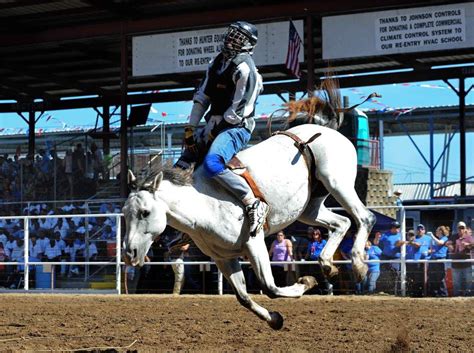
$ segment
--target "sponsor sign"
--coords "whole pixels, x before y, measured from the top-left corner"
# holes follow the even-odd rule
[[[191,72],[202,71],[206,70],[210,61],[219,53],[227,27],[211,29],[179,32],[134,37],[132,41],[133,53],[133,76],[137,76]],[[277,22],[257,25],[259,36],[258,43],[253,55],[257,66],[285,64],[289,37],[289,21]],[[303,20],[293,22],[301,38],[303,38]],[[300,61],[304,61],[304,54],[302,50],[299,55]]]
[[[474,3],[462,3],[449,5],[395,10],[350,15],[327,17],[323,17],[323,59],[331,59],[381,55],[453,49],[474,47]]]

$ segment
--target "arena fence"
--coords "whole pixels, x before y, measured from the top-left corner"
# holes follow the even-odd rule
[[[0,217],[0,220],[14,219],[17,220],[22,219],[24,227],[24,261],[20,261],[1,262],[0,265],[24,267],[23,274],[24,291],[30,291],[29,284],[30,270],[32,266],[50,265],[55,266],[115,266],[115,288],[114,293],[122,294],[122,277],[125,264],[122,260],[122,237],[123,233],[122,224],[123,213],[112,213],[100,214],[86,213],[86,214],[26,216],[20,216]],[[29,245],[30,233],[29,224],[32,219],[61,218],[72,218],[74,217],[95,217],[114,218],[116,226],[115,255],[115,261],[69,261],[57,261],[45,262],[29,261]],[[459,263],[471,263],[471,269],[474,262],[474,258],[464,259],[410,260],[406,259],[406,245],[401,246],[401,255],[400,259],[394,260],[367,260],[366,263],[395,264],[400,264],[399,281],[399,291],[394,293],[403,296],[407,296],[407,264],[424,264],[426,273],[426,266],[430,263],[442,263],[446,264]],[[400,232],[402,240],[406,240],[406,210],[463,209],[473,208],[474,204],[443,205],[439,205],[407,206],[398,207],[392,206],[386,207],[371,207],[371,209],[379,210],[385,208],[398,208],[398,213],[401,226]],[[284,265],[284,271],[291,271],[298,266],[304,266],[318,264],[318,261],[287,261],[271,262],[272,265]],[[215,266],[215,262],[211,261],[184,261],[182,264],[186,266],[200,266],[200,271],[209,271],[211,266]],[[222,295],[224,291],[223,278],[222,274],[218,270],[217,281],[218,294]],[[170,261],[161,261],[159,262],[146,262],[146,266],[161,265],[172,265],[177,263]],[[351,260],[338,260],[333,263],[337,265],[343,264],[350,265]],[[244,265],[250,265],[250,263],[245,261],[240,262]],[[333,208],[334,212],[341,209]]]

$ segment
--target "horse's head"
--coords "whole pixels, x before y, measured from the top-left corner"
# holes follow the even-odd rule
[[[129,170],[128,180],[129,184],[133,190],[126,201],[123,209],[126,225],[126,233],[124,239],[124,250],[125,248],[124,260],[127,264],[143,266],[146,255],[155,238],[163,232],[167,224],[166,210],[162,202],[155,199],[154,195],[163,177],[162,172],[155,176],[152,181],[138,187],[136,183],[136,179],[132,172]]]

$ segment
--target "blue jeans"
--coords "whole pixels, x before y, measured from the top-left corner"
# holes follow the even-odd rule
[[[204,160],[203,165],[204,169],[209,177],[213,177],[225,170],[226,163],[230,161],[232,157],[245,147],[250,139],[251,134],[245,127],[230,127],[219,134],[213,142]]]
[[[367,293],[374,293],[376,288],[376,283],[380,275],[380,271],[373,271],[368,273],[364,281],[364,289],[365,289]]]
[[[454,296],[468,296],[471,294],[472,284],[472,268],[469,264],[469,267],[463,268],[452,268],[452,274],[453,286]]]
[[[366,276],[362,283],[356,283],[356,294],[367,294],[365,293],[371,294],[375,292],[377,279],[378,279],[380,275],[380,271],[369,271]]]

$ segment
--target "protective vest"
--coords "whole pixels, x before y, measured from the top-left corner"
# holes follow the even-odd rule
[[[235,92],[235,85],[233,77],[238,66],[244,61],[249,66],[250,70],[247,87],[247,92],[245,93],[241,102],[242,109],[249,100],[253,92],[256,88],[256,77],[257,71],[251,56],[247,53],[242,53],[233,58],[225,69],[226,70],[220,71],[220,69],[224,63],[224,58],[221,52],[215,59],[208,70],[208,77],[204,93],[209,97],[211,102],[210,115],[223,115],[226,110],[232,105]],[[254,116],[254,108],[252,113],[242,117],[246,118]],[[239,113],[238,108],[236,113]]]

